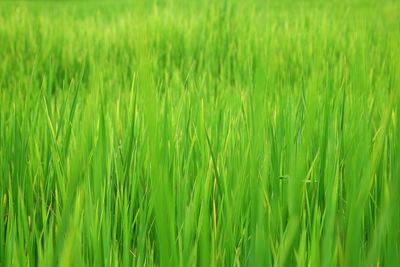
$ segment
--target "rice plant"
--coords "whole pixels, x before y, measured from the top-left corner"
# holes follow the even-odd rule
[[[400,266],[400,3],[396,1],[260,1],[159,0],[131,2],[1,2],[0,8],[0,266],[360,266]]]

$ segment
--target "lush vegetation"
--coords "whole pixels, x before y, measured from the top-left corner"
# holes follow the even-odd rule
[[[233,1],[182,1],[176,0],[140,3],[2,3],[0,12],[0,266],[294,266],[400,266],[400,4],[396,1],[295,2]]]

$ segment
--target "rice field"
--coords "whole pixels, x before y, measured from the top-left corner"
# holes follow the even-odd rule
[[[400,1],[262,1],[160,0],[129,2],[0,2],[0,266],[375,266],[400,266]]]

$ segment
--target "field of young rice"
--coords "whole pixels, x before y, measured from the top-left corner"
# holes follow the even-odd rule
[[[320,266],[400,266],[400,2],[387,0],[305,1],[154,0],[131,2],[0,2],[0,266]]]

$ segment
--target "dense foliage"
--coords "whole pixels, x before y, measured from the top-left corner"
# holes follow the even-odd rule
[[[184,1],[175,0],[131,4],[103,2],[23,3],[0,3],[0,266],[273,266],[400,266],[400,4],[396,1],[295,2],[233,1]]]

